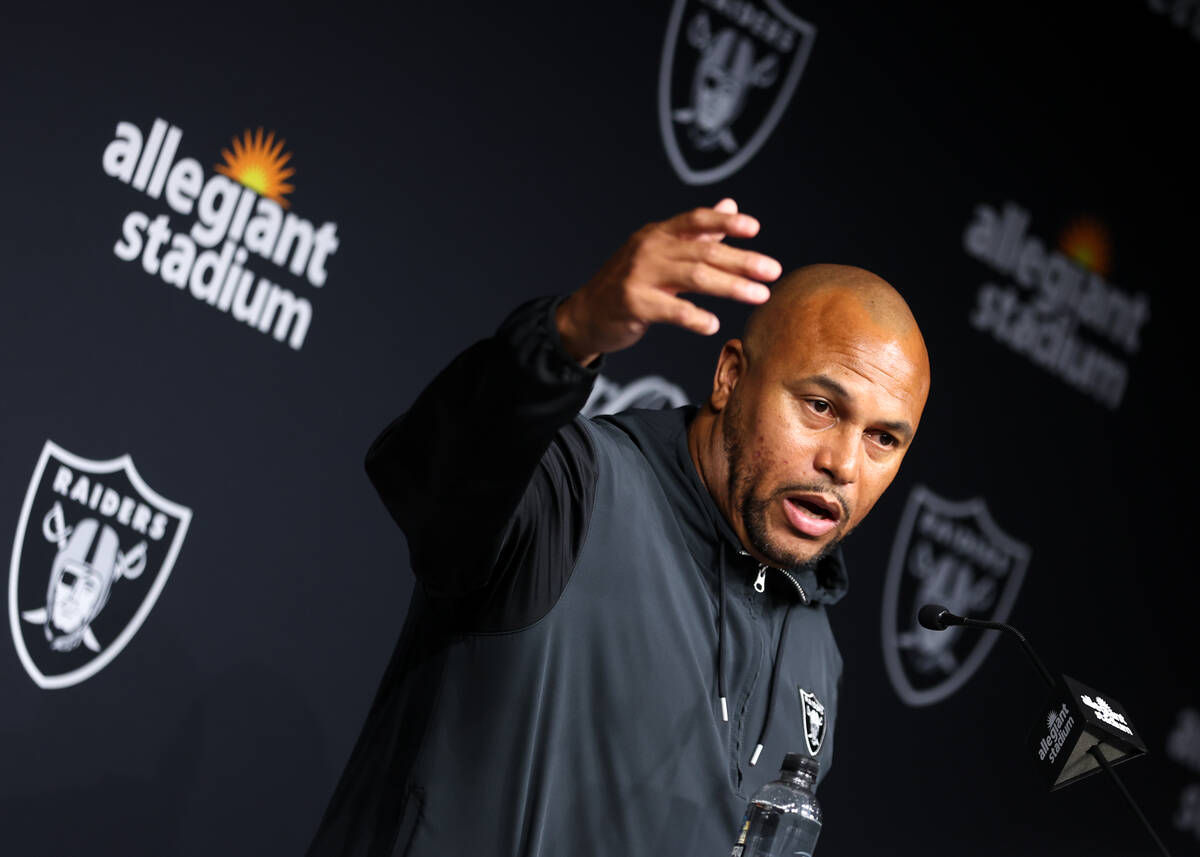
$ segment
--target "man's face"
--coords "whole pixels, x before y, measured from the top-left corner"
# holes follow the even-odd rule
[[[723,417],[722,432],[728,467],[727,500],[735,530],[753,554],[777,567],[793,568],[815,560],[828,551],[861,521],[895,476],[916,429],[927,394],[928,378],[923,347],[876,326],[863,310],[853,308],[777,338],[766,353],[743,356]]]

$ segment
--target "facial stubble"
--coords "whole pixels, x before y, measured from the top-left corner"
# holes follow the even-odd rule
[[[745,452],[742,442],[741,410],[738,398],[735,394],[730,399],[722,425],[722,439],[728,467],[727,482],[727,499],[730,510],[741,518],[748,540],[755,551],[776,567],[799,572],[806,568],[814,568],[820,560],[832,552],[841,541],[841,533],[832,539],[814,556],[808,559],[803,559],[788,551],[771,538],[768,527],[768,512],[777,495],[759,497],[753,492],[760,475],[745,467]],[[813,483],[792,485],[784,489],[784,493],[829,492],[828,486]]]

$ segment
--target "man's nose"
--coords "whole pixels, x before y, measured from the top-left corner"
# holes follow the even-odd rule
[[[835,484],[844,485],[853,483],[857,475],[859,448],[856,433],[848,430],[840,430],[836,429],[822,433],[822,443],[818,450],[814,464],[817,469],[829,477]]]

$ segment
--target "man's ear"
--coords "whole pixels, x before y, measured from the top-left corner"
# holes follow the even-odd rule
[[[726,342],[719,356],[713,381],[713,389],[708,403],[715,412],[720,412],[725,408],[734,389],[745,371],[746,357],[742,341],[738,339],[733,339]]]

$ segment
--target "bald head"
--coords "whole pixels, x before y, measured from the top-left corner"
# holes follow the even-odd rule
[[[747,322],[742,339],[747,352],[754,355],[767,355],[793,336],[806,337],[827,326],[848,324],[873,328],[875,333],[886,335],[911,348],[910,357],[923,367],[928,378],[928,358],[923,339],[913,314],[901,295],[884,279],[862,268],[833,264],[814,264],[794,270],[774,284],[770,300],[756,308]]]

